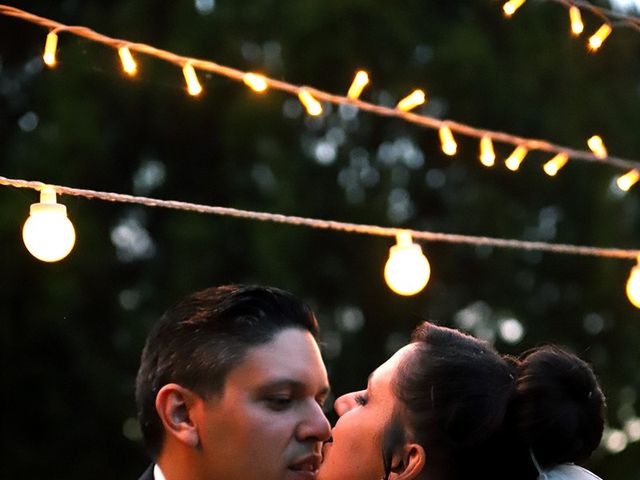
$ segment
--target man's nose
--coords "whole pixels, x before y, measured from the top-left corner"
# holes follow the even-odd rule
[[[314,401],[312,401],[303,421],[298,428],[298,436],[299,440],[311,440],[324,442],[330,438],[331,434],[331,426],[323,411],[322,407]]]

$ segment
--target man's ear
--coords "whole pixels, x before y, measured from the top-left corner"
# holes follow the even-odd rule
[[[196,417],[195,407],[203,400],[195,393],[191,390],[174,383],[163,385],[156,397],[155,407],[167,433],[180,442],[190,447],[196,448],[200,445],[200,441]]]
[[[391,473],[388,480],[412,480],[418,478],[423,471],[426,457],[424,448],[420,445],[416,443],[407,443],[393,455],[391,463]]]

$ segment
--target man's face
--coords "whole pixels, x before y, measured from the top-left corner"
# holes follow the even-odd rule
[[[323,413],[322,406],[329,390],[328,378],[317,344],[309,332],[290,327],[278,333],[271,342],[248,349],[243,361],[228,373],[222,395],[215,395],[200,404],[195,411],[199,431],[202,478],[232,480],[313,480],[319,465],[322,442],[330,437],[330,426]]]

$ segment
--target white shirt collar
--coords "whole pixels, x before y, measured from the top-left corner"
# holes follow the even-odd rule
[[[166,480],[166,479],[161,470],[159,466],[159,465],[156,464],[154,467],[153,472],[154,480]]]

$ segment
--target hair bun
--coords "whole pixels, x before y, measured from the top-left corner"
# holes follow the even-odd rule
[[[545,346],[526,352],[518,361],[518,376],[511,408],[515,426],[519,435],[533,452],[539,463],[545,468],[568,462],[579,463],[587,459],[600,442],[604,426],[604,397],[594,373],[590,366],[573,354],[554,346]]]

